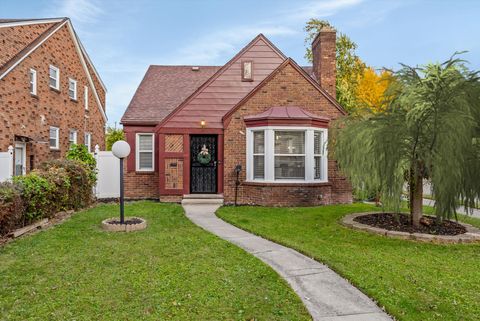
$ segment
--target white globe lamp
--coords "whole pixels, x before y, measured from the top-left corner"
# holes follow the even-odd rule
[[[120,224],[124,224],[124,182],[123,160],[129,155],[131,150],[130,145],[125,141],[121,140],[114,143],[112,147],[112,152],[115,157],[119,158],[120,162]]]
[[[131,149],[129,144],[125,141],[122,140],[115,142],[112,147],[112,151],[113,155],[120,159],[122,159],[126,157],[130,154]]]

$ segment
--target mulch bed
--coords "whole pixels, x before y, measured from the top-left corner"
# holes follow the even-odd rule
[[[141,219],[135,218],[124,219],[124,225],[132,225],[139,224],[143,222]],[[108,224],[112,224],[119,225],[121,224],[119,218],[118,220],[114,220],[108,221]]]
[[[363,224],[392,231],[398,231],[412,233],[422,233],[436,235],[456,235],[466,233],[466,228],[460,224],[452,221],[445,220],[441,222],[438,222],[435,217],[423,216],[421,220],[421,225],[418,227],[414,227],[410,222],[410,217],[404,214],[384,213],[378,213],[374,214],[369,214],[356,217],[354,221]]]

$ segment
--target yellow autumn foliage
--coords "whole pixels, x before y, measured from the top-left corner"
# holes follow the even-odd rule
[[[367,109],[374,113],[376,113],[385,110],[387,103],[385,97],[385,93],[393,78],[390,72],[386,70],[382,70],[379,74],[372,67],[368,67],[364,69],[363,73],[358,76],[355,90],[355,94],[357,102],[357,107],[364,110]]]

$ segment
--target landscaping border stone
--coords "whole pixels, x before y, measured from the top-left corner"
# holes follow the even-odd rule
[[[146,229],[147,225],[147,221],[145,219],[138,217],[125,217],[125,220],[133,219],[137,219],[141,221],[141,223],[135,224],[113,224],[110,222],[114,221],[118,221],[117,217],[113,218],[109,218],[102,221],[102,227],[105,231],[116,232],[131,232]]]
[[[466,228],[466,233],[451,236],[449,235],[437,235],[421,233],[411,233],[399,231],[394,231],[371,226],[357,222],[353,219],[357,217],[372,214],[378,214],[378,212],[364,212],[362,213],[356,213],[348,215],[342,218],[341,223],[343,225],[350,228],[384,236],[394,238],[424,242],[444,244],[467,243],[480,242],[480,229],[477,228],[469,224],[457,222]]]

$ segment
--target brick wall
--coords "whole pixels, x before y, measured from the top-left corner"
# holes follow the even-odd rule
[[[327,91],[332,97],[336,97],[336,33],[334,29],[326,27],[320,31],[312,43],[313,67],[313,71],[321,87]]]
[[[45,160],[62,157],[69,148],[68,134],[70,129],[75,129],[77,133],[77,143],[84,144],[84,133],[89,131],[92,135],[91,144],[92,150],[97,143],[101,149],[105,149],[104,121],[93,95],[93,89],[88,85],[88,81],[68,29],[65,25],[32,53],[5,77],[0,82],[0,151],[6,151],[9,145],[14,145],[14,135],[31,137],[32,141],[27,143],[27,170],[30,169],[30,155],[34,156],[34,166]],[[48,84],[49,67],[50,63],[60,69],[60,91],[52,90]],[[56,150],[51,150],[48,143],[50,126],[60,127],[60,148]],[[37,70],[37,96],[32,96],[29,91],[29,68]],[[77,80],[77,101],[71,100],[68,95],[68,77]],[[84,85],[89,86],[89,110],[84,110]],[[101,95],[106,96],[100,86]]]
[[[237,164],[241,164],[243,169],[240,175],[241,182],[245,182],[246,166],[246,139],[245,134],[246,130],[243,117],[249,115],[254,115],[262,112],[273,106],[297,106],[320,116],[325,116],[335,119],[341,115],[340,111],[332,104],[289,63],[252,96],[232,115],[231,120],[224,132],[225,139],[224,156],[224,196],[227,203],[234,202],[236,176],[234,169]],[[238,199],[239,204],[255,204],[276,206],[311,205],[341,203],[349,203],[352,199],[350,184],[338,173],[335,161],[329,161],[329,184],[275,185],[242,184],[239,188]]]
[[[158,183],[159,179],[158,176],[158,172],[150,172],[146,173],[136,172],[129,172],[125,174],[124,179],[125,197],[128,199],[159,199],[159,188]]]

